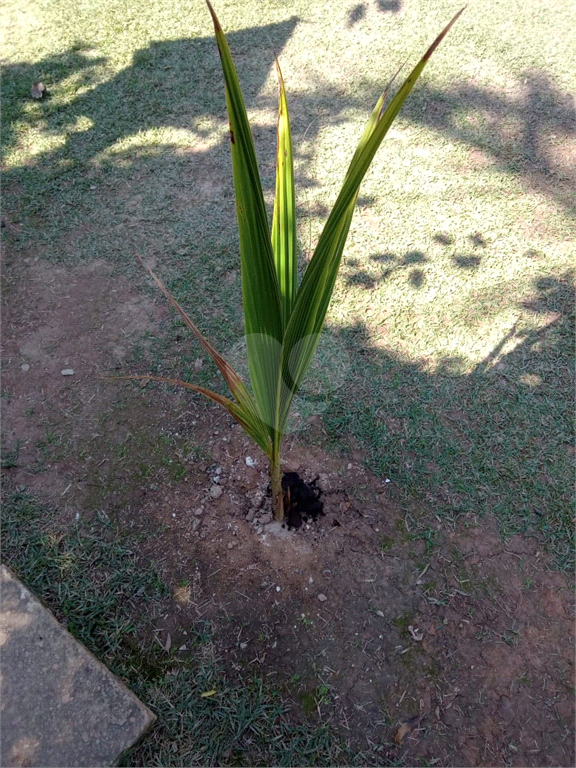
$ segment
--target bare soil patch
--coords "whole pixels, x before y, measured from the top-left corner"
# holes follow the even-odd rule
[[[227,415],[184,393],[165,395],[158,386],[103,382],[98,375],[124,365],[147,330],[156,332],[166,308],[141,296],[103,261],[66,270],[33,258],[18,260],[7,254],[3,308],[3,441],[10,477],[56,508],[52,524],[66,532],[74,520],[91,520],[102,514],[122,529],[141,535],[141,553],[158,565],[173,594],[156,617],[157,641],[184,656],[194,624],[210,621],[217,646],[231,669],[256,673],[282,688],[297,717],[331,722],[353,747],[369,753],[378,764],[404,760],[407,764],[454,765],[570,766],[574,764],[574,635],[572,587],[564,575],[554,571],[539,539],[517,536],[502,542],[489,509],[451,520],[417,498],[408,502],[400,489],[365,470],[358,447],[347,456],[327,452],[320,422],[311,423],[305,435],[286,439],[285,467],[321,488],[325,514],[291,531],[273,524],[268,508],[266,462]]]

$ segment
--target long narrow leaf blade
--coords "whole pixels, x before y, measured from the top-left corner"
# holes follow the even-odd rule
[[[395,119],[426,65],[432,54],[464,10],[463,7],[446,26],[429,47],[424,55],[405,80],[386,109],[383,110],[384,102],[380,100],[381,105],[378,118],[373,124],[370,131],[365,131],[348,170],[341,192],[334,206],[318,243],[317,251],[321,248],[323,239],[330,240],[332,227],[337,226],[341,215],[346,209],[351,198],[357,191],[382,141]],[[369,123],[373,121],[371,116]]]
[[[280,295],[267,216],[252,137],[245,106],[237,75],[226,39],[212,6],[207,0],[213,23],[225,81],[226,98],[230,127],[230,138],[240,244],[243,302],[249,367],[253,391],[263,420],[272,426],[275,420],[279,365],[279,350],[283,335],[283,328]]]
[[[242,410],[249,415],[251,420],[262,436],[269,433],[260,417],[258,410],[243,381],[229,363],[222,357],[201,332],[163,283],[149,266],[138,256],[139,259],[148,271],[155,283],[184,322],[211,357],[221,373],[232,395]]]
[[[317,346],[320,336],[320,332],[314,332],[306,336],[302,337],[291,347],[284,363],[283,376],[284,386],[282,411],[286,419],[292,397],[303,378]],[[378,100],[366,125],[349,167],[354,168],[358,158],[373,132],[381,117],[383,108],[390,90],[400,70],[397,71],[388,84]],[[356,192],[349,202],[346,211],[342,214],[338,223],[338,232],[333,231],[332,245],[335,254],[342,253],[344,248],[359,193],[359,185]],[[326,296],[329,303],[332,291]]]
[[[334,286],[360,186],[379,146],[432,54],[464,9],[462,9],[441,32],[406,79],[388,106],[384,109],[385,94],[378,102],[364,132],[346,175],[343,186],[321,235],[317,247],[300,286],[290,320],[286,330],[283,354],[283,378],[288,390],[282,410],[285,419],[291,397],[300,384],[314,353],[322,329]]]
[[[158,287],[178,314],[200,343],[212,358],[220,371],[234,397],[241,400],[243,397],[244,386],[242,381],[235,371],[210,343],[187,314],[160,279],[148,265],[138,256],[139,260],[143,264]]]
[[[268,435],[260,429],[260,424],[254,421],[252,414],[246,411],[243,407],[220,394],[206,388],[186,382],[182,380],[154,375],[121,375],[108,377],[115,379],[154,381],[183,387],[203,395],[213,401],[224,407],[255,441],[262,449],[266,455],[270,456],[270,441]]]
[[[290,123],[284,84],[278,60],[276,59],[279,84],[279,94],[277,140],[276,185],[272,229],[272,243],[281,299],[283,322],[285,328],[291,313],[297,289],[297,263],[294,174]]]

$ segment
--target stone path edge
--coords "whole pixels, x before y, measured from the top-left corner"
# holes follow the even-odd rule
[[[51,768],[93,768],[116,765],[121,754],[136,743],[154,722],[155,716],[132,692],[62,626],[6,565],[0,565],[0,714],[1,722],[0,745],[0,765]]]

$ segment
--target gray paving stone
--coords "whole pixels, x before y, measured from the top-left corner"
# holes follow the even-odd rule
[[[0,713],[1,721],[0,766],[16,766],[74,768],[116,765],[121,752],[135,743],[153,722],[154,716],[121,681],[70,635],[24,586],[12,572],[2,565],[0,569],[1,602],[0,623],[1,683]]]

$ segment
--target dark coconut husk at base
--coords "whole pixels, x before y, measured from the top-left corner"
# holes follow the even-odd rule
[[[316,521],[319,515],[324,515],[323,503],[320,499],[323,490],[317,486],[318,476],[309,484],[303,481],[296,471],[283,474],[282,485],[285,515],[284,523],[289,529],[293,528],[297,529],[310,520]]]

